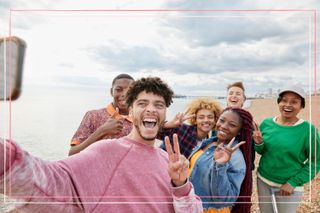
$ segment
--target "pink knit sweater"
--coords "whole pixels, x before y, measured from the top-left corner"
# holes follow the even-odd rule
[[[24,203],[18,208],[25,212],[100,212],[203,212],[200,200],[194,193],[192,185],[189,181],[181,187],[172,187],[170,178],[167,171],[168,165],[167,153],[160,149],[139,143],[125,137],[120,139],[108,140],[103,140],[95,143],[80,153],[60,161],[54,162],[45,161],[30,155],[13,143],[0,144],[0,190],[3,191],[6,185],[6,194]],[[6,148],[6,158],[8,162],[6,168],[3,168],[4,150]]]

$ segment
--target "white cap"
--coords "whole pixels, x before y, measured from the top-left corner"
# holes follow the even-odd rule
[[[292,92],[295,93],[301,97],[301,98],[305,99],[306,95],[306,94],[302,88],[296,85],[289,85],[291,86],[287,86],[281,89],[279,93],[279,97],[282,93],[288,92]]]

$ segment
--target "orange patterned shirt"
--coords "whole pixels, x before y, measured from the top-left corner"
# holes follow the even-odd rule
[[[111,103],[105,108],[94,110],[88,111],[85,115],[79,127],[73,137],[71,141],[71,145],[77,145],[83,142],[102,125],[106,122],[111,115],[116,111]],[[115,118],[124,118],[123,128],[121,132],[117,134],[109,135],[104,136],[104,139],[120,138],[129,134],[132,128],[132,121],[130,117],[121,115],[119,115]]]

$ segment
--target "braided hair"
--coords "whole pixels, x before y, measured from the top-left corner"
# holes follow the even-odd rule
[[[232,209],[232,213],[250,213],[251,205],[252,182],[252,173],[250,167],[251,164],[252,142],[253,117],[249,112],[241,108],[233,107],[228,107],[223,111],[230,111],[234,112],[239,115],[242,126],[239,132],[240,134],[235,138],[239,141],[246,141],[246,143],[240,146],[240,151],[241,149],[246,165],[246,170],[245,177],[241,185],[240,192],[239,196],[236,202],[236,204]]]

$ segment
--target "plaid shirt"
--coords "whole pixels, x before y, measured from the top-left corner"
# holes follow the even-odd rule
[[[171,143],[173,142],[172,136],[175,132],[178,136],[180,149],[181,154],[183,154],[187,159],[191,153],[192,149],[197,145],[197,128],[198,127],[185,124],[183,124],[179,126],[181,127],[175,128],[167,128],[169,129],[162,128],[159,134],[158,135],[158,139],[164,140],[165,136],[169,136]],[[164,142],[161,146],[161,148],[165,150],[165,145]]]

